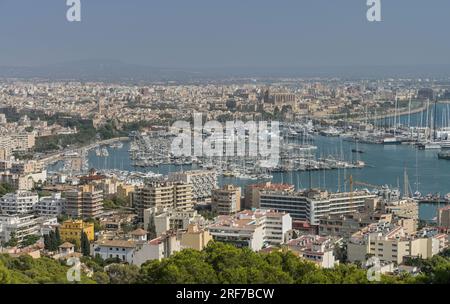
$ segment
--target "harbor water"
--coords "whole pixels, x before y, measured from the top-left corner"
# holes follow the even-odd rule
[[[338,137],[328,137],[316,136],[314,140],[315,144],[318,148],[316,152],[317,156],[328,156],[341,157],[348,161],[361,160],[365,162],[367,166],[363,169],[327,170],[308,172],[273,172],[273,182],[282,183],[289,183],[295,185],[297,189],[303,189],[311,186],[326,189],[330,191],[349,191],[349,176],[353,175],[354,189],[367,188],[356,184],[365,183],[375,185],[388,185],[392,187],[398,187],[404,192],[404,175],[405,169],[409,178],[408,191],[413,193],[419,190],[422,194],[435,193],[446,194],[450,192],[450,161],[437,159],[437,151],[429,150],[419,150],[412,146],[406,145],[392,145],[358,144],[358,149],[365,153],[354,154],[351,150],[357,147],[355,143],[346,141]],[[88,153],[89,166],[99,169],[116,169],[130,171],[152,172],[166,175],[171,172],[194,169],[199,169],[194,165],[162,165],[155,167],[142,168],[133,166],[129,156],[129,143],[125,143],[120,149],[108,147],[108,157],[99,157],[93,149]],[[436,217],[437,204],[420,204],[420,217],[424,220],[430,220]],[[230,183],[243,186],[261,181],[219,177],[219,185]]]
[[[351,141],[347,141],[340,137],[332,137],[314,136],[314,144],[318,147],[315,152],[317,157],[331,157],[351,162],[361,160],[367,165],[361,169],[326,170],[307,172],[274,172],[272,181],[278,183],[291,183],[298,189],[312,187],[326,189],[333,192],[350,190],[350,175],[354,182],[354,189],[372,188],[368,185],[380,186],[387,185],[392,188],[398,188],[404,193],[404,177],[406,171],[408,178],[408,193],[420,192],[424,195],[438,193],[443,196],[450,192],[450,160],[440,160],[437,156],[438,150],[420,150],[410,145],[389,145],[356,143]],[[93,149],[88,152],[89,167],[99,169],[116,169],[130,171],[152,172],[165,175],[171,172],[195,169],[201,169],[195,165],[162,165],[144,168],[133,166],[129,153],[130,143],[126,141],[122,147],[105,147],[108,151],[107,156],[98,156]],[[433,117],[436,116],[436,127],[448,127],[450,123],[450,104],[438,104],[435,112],[434,105],[430,104],[428,111],[388,118],[378,121],[378,126],[392,126],[400,124],[404,126],[419,127],[432,126]],[[420,219],[430,221],[436,217],[437,209],[445,205],[435,203],[431,204],[421,203],[420,208]],[[219,177],[219,185],[228,184],[234,184],[244,187],[249,184],[257,183],[263,181],[226,177]],[[355,150],[361,152],[355,154]]]

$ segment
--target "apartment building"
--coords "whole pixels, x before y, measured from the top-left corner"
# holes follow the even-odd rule
[[[245,195],[244,204],[243,208],[248,209],[256,208],[260,208],[259,204],[260,202],[260,192],[265,190],[268,191],[283,191],[291,193],[294,192],[295,188],[294,185],[286,184],[277,184],[269,182],[259,184],[254,184],[248,185],[245,189]]]
[[[11,150],[5,145],[1,142],[0,143],[0,160],[6,160],[10,158],[11,154]]]
[[[412,200],[397,200],[399,201],[390,202],[385,206],[384,207],[385,212],[387,213],[391,213],[398,217],[405,218],[409,218],[414,219],[418,221],[419,219],[419,205],[416,201]]]
[[[170,173],[167,180],[174,182],[181,182],[192,185],[192,199],[196,202],[208,203],[211,202],[212,191],[218,187],[217,173],[215,171],[203,170],[191,170],[193,171],[178,172]]]
[[[438,221],[438,226],[441,227],[448,229],[450,229],[450,206],[445,206],[447,207],[441,208],[438,211],[437,223]]]
[[[230,243],[238,247],[248,247],[254,251],[258,251],[265,247],[272,245],[279,245],[286,242],[288,233],[292,228],[292,220],[289,214],[276,212],[271,210],[256,210],[254,211],[243,211],[233,215],[221,215],[217,217],[214,223],[207,228],[215,241]]]
[[[84,185],[76,189],[65,192],[66,196],[66,214],[74,218],[97,218],[102,214],[103,210],[103,191],[100,189],[96,189],[94,185]]]
[[[269,211],[263,210],[257,210],[253,212],[261,212],[266,215],[265,226],[265,238],[266,242],[270,245],[277,245],[284,244],[288,239],[289,233],[292,229],[292,219],[290,215],[286,213],[268,210]]]
[[[319,224],[319,234],[322,236],[337,236],[345,238],[349,238],[355,233],[371,224],[380,222],[381,221],[388,223],[392,223],[392,214],[368,213],[358,213],[344,214],[339,214],[329,215],[325,217],[320,219]]]
[[[66,199],[61,197],[61,193],[52,193],[52,195],[47,197],[41,197],[35,208],[36,213],[42,216],[59,216],[64,213],[65,213]]]
[[[15,215],[24,214],[28,214],[34,212],[37,204],[38,204],[39,198],[37,194],[33,192],[19,190],[14,193],[9,193],[0,198],[0,209],[3,214]]]
[[[241,188],[233,185],[224,185],[222,188],[213,190],[212,193],[212,204],[211,202],[212,211],[220,215],[230,215],[240,211],[241,209]]]
[[[202,226],[206,223],[205,219],[195,210],[184,210],[179,208],[177,209],[170,208],[170,209],[157,210],[156,208],[151,208],[144,210],[144,226],[146,229],[149,225],[151,219],[153,219],[153,223],[155,226],[156,231],[156,235],[159,236],[166,232],[170,230],[175,231],[182,230],[186,230],[190,224],[198,224]]]
[[[4,242],[8,242],[11,238],[11,233],[15,233],[15,237],[20,244],[24,239],[24,238],[30,235],[41,235],[41,227],[49,225],[54,225],[58,222],[56,218],[42,217],[36,217],[35,215],[27,214],[20,215],[0,215],[0,241]]]
[[[312,262],[324,268],[332,268],[339,264],[339,261],[335,259],[334,250],[335,246],[340,242],[339,238],[326,237],[322,237],[315,235],[303,235],[296,239],[292,240],[287,243],[287,246],[289,249],[300,257]]]
[[[193,206],[192,193],[192,185],[179,182],[164,182],[152,181],[137,189],[133,197],[133,204],[138,214],[138,218],[143,221],[145,209],[153,208],[162,209],[170,209],[172,208],[184,210],[191,210]]]
[[[365,203],[366,199],[373,198],[377,196],[365,191],[361,191],[349,193],[331,193],[316,189],[311,189],[303,192],[278,191],[266,190],[261,191],[259,201],[260,207],[264,209],[272,209],[288,213],[296,220],[308,221],[313,225],[319,225],[321,219],[329,215],[354,213],[361,209],[365,208]]]
[[[376,223],[369,226],[353,235],[347,245],[347,254],[349,262],[365,261],[369,255],[379,258],[383,262],[392,262],[398,265],[402,264],[405,257],[419,257],[425,259],[429,258],[439,253],[448,246],[448,234],[441,234],[434,230],[424,230],[411,234],[406,233],[404,227],[385,223]]]
[[[12,162],[11,165],[10,171],[13,173],[24,175],[41,172],[44,170],[44,166],[42,162],[33,160],[29,160],[31,161],[24,161]]]
[[[0,183],[6,183],[11,185],[14,189],[19,190],[33,190],[35,183],[45,181],[47,178],[47,174],[46,170],[41,171],[43,172],[32,173],[24,175],[13,173],[8,170],[6,171],[0,172]]]
[[[91,252],[93,256],[99,256],[103,259],[111,259],[115,258],[133,265],[140,266],[147,261],[152,260],[159,260],[170,257],[174,253],[181,250],[179,240],[177,240],[176,235],[168,233],[149,241],[141,241],[134,239],[122,239],[118,240],[114,239],[110,240],[102,240],[96,241],[93,245],[93,249]]]
[[[35,135],[32,133],[15,133],[10,135],[12,143],[12,151],[15,152],[26,152],[31,150],[35,145]]]

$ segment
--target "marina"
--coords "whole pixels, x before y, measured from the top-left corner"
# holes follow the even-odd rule
[[[388,185],[394,188],[402,188],[405,168],[410,178],[409,193],[419,192],[424,194],[420,205],[420,215],[422,220],[431,220],[436,217],[436,209],[447,204],[446,199],[430,200],[425,197],[435,197],[438,193],[444,195],[450,191],[449,185],[443,181],[450,181],[450,162],[443,162],[437,159],[435,152],[430,150],[422,151],[407,145],[383,145],[359,144],[359,149],[364,149],[365,154],[358,154],[358,158],[368,164],[365,168],[359,169],[346,168],[337,170],[330,170],[275,172],[271,172],[273,182],[293,184],[297,189],[304,189],[312,186],[326,189],[330,191],[347,191],[349,187],[348,179],[351,174],[357,186],[366,188],[366,186],[359,186],[357,182],[375,185]],[[109,152],[109,157],[98,157],[93,149],[88,154],[89,166],[103,170],[114,169],[122,171],[138,172],[165,175],[171,172],[195,169],[203,169],[197,164],[162,164],[151,167],[134,167],[129,154],[130,143],[126,141],[121,149],[107,148]],[[353,143],[345,141],[338,137],[331,137],[315,136],[315,142],[317,146],[316,155],[325,154],[336,154],[336,151],[342,151],[348,161],[352,161],[356,157],[350,152],[354,147]],[[239,178],[235,176],[224,174],[218,178],[220,185],[229,183],[243,186],[257,182],[257,180]],[[55,165],[52,169],[57,169],[59,165]]]
[[[139,172],[153,176],[165,175],[171,172],[195,169],[206,169],[215,170],[219,176],[219,184],[235,184],[240,186],[265,181],[294,184],[297,190],[312,187],[322,188],[334,192],[344,192],[349,190],[349,176],[353,178],[357,187],[375,189],[369,185],[386,185],[405,193],[405,185],[403,181],[405,173],[409,176],[407,190],[420,204],[421,219],[430,220],[436,218],[436,209],[448,204],[450,188],[446,181],[450,181],[450,162],[444,161],[448,151],[428,148],[421,149],[413,143],[402,143],[386,141],[383,145],[347,137],[342,133],[337,136],[326,136],[318,134],[311,123],[302,124],[286,124],[282,130],[285,142],[281,155],[281,160],[278,168],[266,169],[256,167],[257,159],[239,157],[232,160],[188,157],[174,157],[167,153],[172,138],[168,136],[147,137],[140,139],[140,144],[135,140],[96,147],[92,147],[86,155],[88,161],[83,168],[94,167],[100,170],[119,170],[123,172]],[[421,113],[397,117],[400,124],[408,123],[420,126],[420,122],[426,114]],[[447,104],[438,104],[437,113],[446,113]],[[144,144],[153,148],[146,152],[138,146]],[[436,125],[441,128],[445,119]],[[61,169],[60,163],[52,167]]]

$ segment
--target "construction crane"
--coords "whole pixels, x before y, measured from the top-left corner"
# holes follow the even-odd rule
[[[378,189],[382,189],[382,186],[372,184],[360,181],[353,181],[353,184],[356,185],[364,186],[366,187]]]
[[[344,182],[347,183],[348,181],[349,185],[350,193],[354,192],[353,191],[353,184],[354,186],[353,176],[351,175],[347,178],[346,178]]]
[[[349,182],[350,194],[350,201],[353,201],[353,183],[354,185],[353,177],[351,174],[349,177],[345,179],[344,183]]]

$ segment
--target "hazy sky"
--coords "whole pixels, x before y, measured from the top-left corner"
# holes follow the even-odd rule
[[[66,22],[66,0],[0,0],[0,66],[27,66],[90,59],[111,59],[160,67],[264,67],[417,64],[450,64],[450,0],[381,0],[383,23],[369,23],[366,19],[366,0],[82,0],[82,20],[79,24]]]

